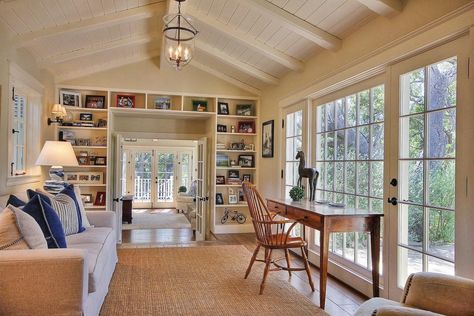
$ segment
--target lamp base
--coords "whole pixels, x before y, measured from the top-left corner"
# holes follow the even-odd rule
[[[52,194],[56,194],[63,190],[68,184],[68,183],[64,181],[64,170],[62,166],[52,166],[49,171],[50,180],[46,180],[43,187],[45,191]]]

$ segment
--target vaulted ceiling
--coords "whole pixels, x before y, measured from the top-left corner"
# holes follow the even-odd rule
[[[182,11],[191,18],[199,30],[196,42],[196,53],[191,65],[251,91],[260,90],[267,85],[276,85],[287,72],[301,70],[307,60],[323,50],[337,51],[341,46],[342,40],[363,24],[379,15],[390,16],[402,10],[401,0],[186,0]],[[11,31],[12,41],[17,48],[25,48],[34,56],[41,67],[47,68],[60,81],[77,77],[162,55],[162,18],[165,14],[176,11],[176,1],[170,0],[0,0],[0,19]],[[161,67],[170,67],[166,63],[161,60]]]

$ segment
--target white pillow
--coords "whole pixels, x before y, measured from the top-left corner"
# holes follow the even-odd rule
[[[0,249],[23,249],[27,248],[34,249],[47,249],[47,243],[43,233],[39,225],[33,217],[16,207],[10,205],[0,213],[2,219],[3,227],[1,223],[2,231],[0,235],[4,239],[9,236],[11,237],[15,235],[14,233],[15,225],[17,232],[17,240],[9,245],[1,245],[7,240],[0,240]]]

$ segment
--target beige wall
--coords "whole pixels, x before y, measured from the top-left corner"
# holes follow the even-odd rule
[[[166,64],[161,70],[159,67],[159,57],[147,60],[100,72],[94,74],[60,83],[66,85],[90,86],[97,87],[119,89],[132,89],[154,91],[160,91],[174,93],[223,95],[238,96],[252,96],[252,94],[196,68],[189,66],[180,71],[175,70]]]
[[[375,67],[388,61],[385,60],[377,60],[377,56],[382,54],[384,50],[380,48],[395,42],[400,41],[396,46],[401,56],[410,52],[414,47],[404,47],[404,37],[416,30],[460,7],[473,1],[463,0],[415,0],[411,1],[404,1],[405,5],[402,13],[390,18],[379,17],[363,26],[350,36],[343,40],[342,48],[335,52],[325,51],[311,59],[306,63],[304,71],[291,73],[281,80],[280,85],[263,90],[261,98],[261,121],[275,119],[275,158],[260,158],[260,184],[263,195],[280,195],[279,185],[280,181],[281,124],[279,104],[297,102],[313,93],[326,88],[330,84],[347,79],[349,75],[357,75],[357,71],[361,72],[371,70],[367,67]],[[432,37],[433,42],[439,38]]]
[[[14,62],[25,71],[42,83],[44,87],[43,100],[43,105],[45,109],[50,105],[53,99],[53,77],[47,72],[43,71],[38,68],[35,61],[29,53],[24,49],[17,50],[11,47],[9,37],[9,31],[0,23],[0,79],[1,93],[0,102],[1,106],[0,119],[0,195],[18,191],[26,186],[7,186],[7,176],[9,171],[8,150],[8,137],[9,133],[8,122],[8,108],[11,95],[9,84],[9,62]],[[29,183],[26,187],[38,186],[41,183]],[[44,111],[41,121],[46,122],[46,116],[47,111]]]

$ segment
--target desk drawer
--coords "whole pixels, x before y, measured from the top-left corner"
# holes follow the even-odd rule
[[[286,213],[285,212],[286,206],[282,204],[271,201],[267,201],[267,206],[269,211],[272,212],[282,214]]]
[[[297,221],[310,227],[317,228],[321,225],[321,218],[319,215],[306,211],[301,210],[293,207],[287,206],[286,209],[286,217]]]

